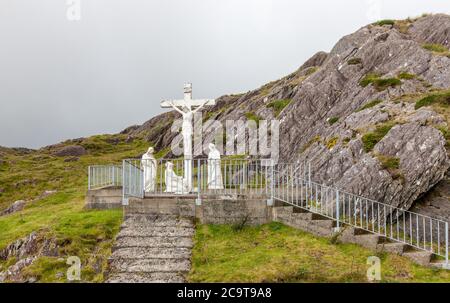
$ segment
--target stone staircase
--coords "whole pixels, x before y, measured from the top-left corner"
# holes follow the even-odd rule
[[[191,267],[191,252],[193,245],[194,225],[192,219],[183,218],[173,215],[149,214],[133,214],[126,216],[113,248],[112,253],[109,259],[109,268],[107,282],[145,283],[160,282],[185,282],[185,276],[189,271]]]
[[[341,229],[339,237],[340,241],[346,243],[353,243],[378,252],[386,252],[401,255],[410,259],[414,262],[423,266],[438,267],[442,268],[443,262],[436,259],[434,254],[424,251],[416,249],[408,244],[391,241],[383,236],[368,232],[362,229],[344,225]],[[331,237],[335,233],[334,228],[337,225],[335,221],[326,217],[313,213],[301,208],[292,206],[278,206],[273,208],[273,220],[287,225],[313,234],[317,236],[326,237]]]

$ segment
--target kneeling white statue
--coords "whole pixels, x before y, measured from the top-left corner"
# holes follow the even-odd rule
[[[165,176],[165,180],[166,188],[165,192],[170,193],[180,194],[187,193],[188,191],[187,186],[187,182],[185,182],[184,178],[181,176],[176,175],[176,174],[173,169],[173,163],[171,162],[167,162],[166,165]]]
[[[142,156],[142,160],[141,161],[143,170],[144,180],[144,191],[147,192],[153,192],[155,191],[157,168],[157,162],[153,154],[154,152],[154,148],[150,147],[146,153]]]
[[[221,168],[221,161],[220,152],[213,143],[209,144],[208,165],[208,189],[213,189],[215,190],[220,189],[224,189],[223,184]]]

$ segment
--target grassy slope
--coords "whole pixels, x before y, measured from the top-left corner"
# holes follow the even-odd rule
[[[188,278],[192,282],[367,282],[366,274],[368,267],[366,263],[368,257],[375,254],[371,251],[352,244],[330,244],[328,239],[315,237],[310,234],[274,222],[269,224],[257,227],[246,227],[240,231],[235,231],[231,226],[209,225],[201,225],[197,226],[193,256],[193,268]],[[414,264],[404,257],[383,254],[378,256],[382,259],[382,282],[450,282],[450,271],[423,268]]]
[[[0,195],[0,209],[4,209],[16,200],[22,199],[30,201],[24,210],[10,215],[0,217],[0,250],[16,239],[26,236],[33,231],[37,231],[45,237],[55,237],[59,243],[61,257],[79,256],[82,262],[82,280],[89,281],[103,281],[103,272],[114,236],[118,231],[122,218],[122,210],[83,210],[87,179],[87,166],[92,164],[113,163],[119,163],[123,158],[134,157],[145,150],[147,146],[140,139],[129,144],[125,143],[125,137],[120,135],[102,135],[85,139],[82,144],[88,149],[89,154],[81,157],[79,161],[71,162],[64,162],[64,158],[53,157],[48,151],[40,150],[27,155],[18,155],[14,153],[9,153],[2,158],[7,162],[0,167],[0,187],[5,190]],[[31,276],[37,276],[40,281],[65,281],[65,274],[57,279],[57,272],[65,273],[68,267],[62,259],[48,257],[38,259],[25,273]],[[57,193],[42,199],[37,198],[46,190],[57,190]],[[118,139],[119,143],[115,145],[107,142],[112,139]],[[4,267],[13,260],[2,261]],[[29,179],[32,182],[22,182]]]

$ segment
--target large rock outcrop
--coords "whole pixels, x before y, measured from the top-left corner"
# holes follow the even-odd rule
[[[450,37],[450,15],[437,14],[410,20],[399,21],[392,25],[369,25],[341,39],[329,53],[318,52],[295,72],[281,79],[267,84],[258,89],[245,94],[224,96],[218,99],[216,106],[204,112],[204,116],[224,122],[228,120],[247,120],[248,114],[268,120],[277,118],[281,121],[280,138],[280,157],[282,161],[312,161],[313,179],[328,184],[332,184],[350,192],[407,209],[421,196],[427,192],[443,178],[450,165],[446,149],[446,141],[440,129],[447,128],[446,116],[438,114],[430,107],[415,108],[414,104],[420,97],[450,88],[450,59],[448,54],[438,54],[424,47],[424,43],[438,44],[448,48]],[[180,117],[177,113],[169,112],[152,119],[141,126],[127,129],[126,133],[131,136],[144,136],[160,150],[168,148],[176,134],[171,132],[172,121]],[[383,127],[386,131],[369,147],[363,138]],[[277,111],[270,105],[280,100],[288,100],[287,106]],[[382,159],[395,159],[395,168],[386,167]],[[206,135],[205,140],[211,140],[214,135]]]

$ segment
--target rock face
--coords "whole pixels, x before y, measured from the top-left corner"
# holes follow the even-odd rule
[[[76,157],[84,155],[87,153],[84,147],[77,145],[69,145],[71,146],[67,146],[63,147],[54,153],[55,156],[62,157],[68,157],[66,156]]]
[[[5,210],[0,213],[0,215],[4,215],[14,213],[18,211],[22,211],[26,204],[26,201],[22,200],[17,200],[19,201],[16,201],[9,207]]]
[[[7,260],[11,258],[16,258],[18,261],[2,272],[0,272],[0,283],[6,280],[12,282],[29,282],[29,280],[25,280],[21,273],[22,269],[30,265],[40,256],[58,256],[58,247],[56,239],[48,239],[41,237],[38,232],[33,232],[25,237],[17,240],[0,251],[0,260]]]
[[[232,95],[220,97],[213,108],[208,109],[203,115],[220,121],[225,125],[225,120],[246,120],[249,113],[266,120],[279,119],[281,123],[279,147],[281,162],[311,161],[314,180],[327,184],[332,184],[350,192],[400,207],[409,209],[413,203],[441,180],[450,165],[445,146],[446,140],[437,128],[447,127],[447,120],[427,106],[416,110],[414,104],[420,98],[439,90],[448,90],[450,86],[450,58],[423,48],[423,43],[433,43],[449,47],[450,33],[450,16],[441,14],[397,22],[392,26],[369,25],[341,39],[329,53],[319,52],[292,74],[242,95]],[[130,136],[145,136],[159,150],[168,149],[176,134],[171,132],[172,121],[180,117],[177,113],[170,112],[158,116],[138,127],[134,126],[124,131]],[[388,130],[368,148],[365,136],[383,128]],[[274,110],[271,104],[280,100],[289,100],[288,105],[278,111]],[[395,169],[387,168],[381,159],[389,158],[398,162]],[[207,143],[214,135],[207,135],[203,137]],[[371,81],[368,75],[379,80]]]

